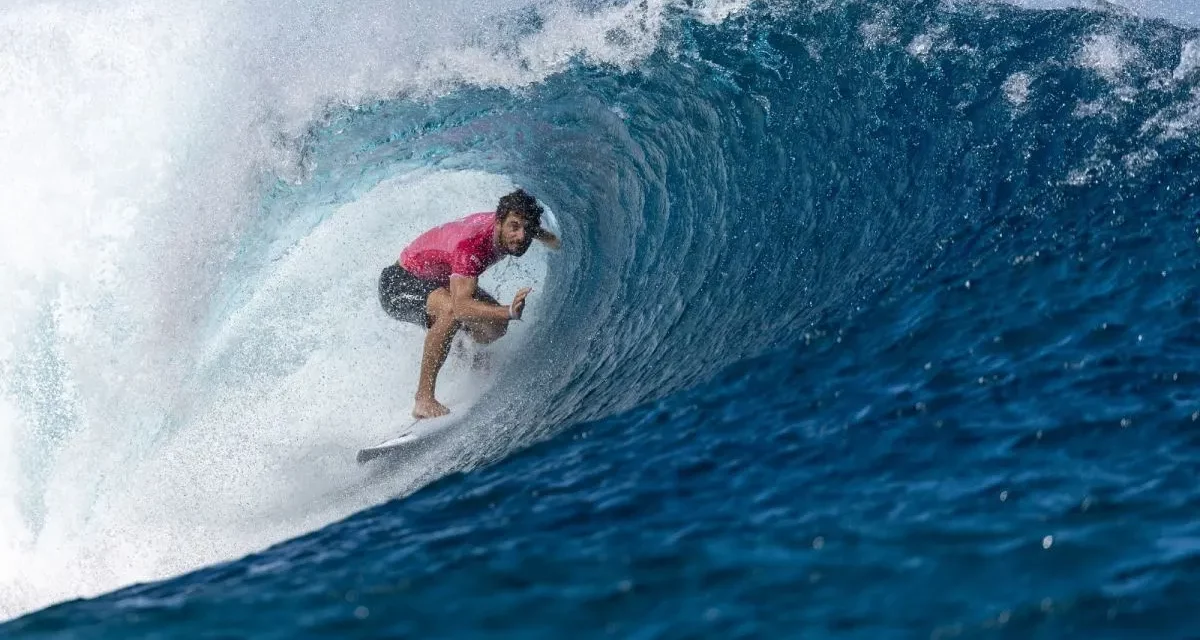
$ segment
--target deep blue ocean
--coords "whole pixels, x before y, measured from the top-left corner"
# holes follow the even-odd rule
[[[297,140],[299,173],[262,172],[252,222],[238,229],[193,327],[216,327],[249,307],[266,271],[378,186],[429,174],[499,176],[536,194],[555,214],[566,248],[544,256],[545,279],[530,300],[538,312],[458,430],[417,453],[356,469],[352,453],[390,428],[357,416],[324,420],[329,437],[297,435],[299,458],[277,465],[252,458],[244,468],[271,474],[289,514],[240,522],[264,533],[241,546],[216,542],[195,561],[65,592],[0,624],[0,636],[15,638],[564,638],[1200,638],[1200,155],[1200,31],[1193,23],[1095,7],[1043,9],[989,3],[864,1],[751,4],[715,20],[681,4],[662,9],[653,46],[633,62],[613,63],[580,55],[538,81],[502,86],[461,82],[422,95],[401,92],[328,105]],[[413,392],[348,348],[325,358],[321,383],[285,397],[291,411],[336,395],[351,406],[385,395],[398,426]],[[352,278],[305,272],[279,281],[336,284],[385,339],[393,329],[375,301],[375,275],[386,263],[373,257]],[[301,369],[317,350],[300,346],[269,362],[215,358],[191,371],[236,371],[256,380]],[[169,548],[182,554],[221,537],[222,522],[237,506],[182,521]],[[140,425],[156,433],[122,460],[152,460],[186,413],[178,401]],[[515,43],[554,27],[554,17],[532,6],[506,14],[497,31]],[[208,504],[221,503],[241,471],[181,478]],[[104,519],[105,543],[78,542],[76,552],[137,560],[139,542],[113,556],[126,530]],[[21,486],[33,541],[52,511],[32,480]],[[353,480],[305,494],[306,477],[344,464]],[[97,505],[118,486],[162,482],[131,471],[96,484]],[[361,247],[348,240],[321,244],[324,261],[352,260]],[[383,390],[359,397],[345,379],[357,370]],[[318,309],[331,300],[294,290],[286,304]],[[617,26],[601,35],[616,47],[637,37]],[[392,359],[398,372],[417,366],[411,349]],[[236,502],[258,515],[257,490]],[[253,413],[243,399],[227,415]],[[38,402],[70,389],[51,386]]]

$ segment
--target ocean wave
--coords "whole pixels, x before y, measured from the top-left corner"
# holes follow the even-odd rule
[[[1096,401],[1097,378],[1051,379],[1047,369],[1123,357],[1112,341],[1152,342],[1159,358],[1187,327],[1162,310],[1195,304],[1183,280],[1194,274],[1196,165],[1195,32],[1184,26],[1089,10],[1030,10],[1004,5],[860,2],[843,5],[512,4],[482,14],[376,3],[344,7],[313,3],[274,13],[256,5],[185,21],[138,5],[104,17],[142,37],[117,56],[110,41],[66,38],[70,26],[95,16],[40,8],[7,15],[11,32],[37,25],[71,46],[36,61],[53,73],[9,79],[19,98],[5,102],[4,122],[13,122],[66,87],[84,86],[73,122],[59,109],[33,118],[27,146],[49,139],[31,163],[5,157],[4,173],[43,184],[4,226],[9,269],[2,282],[17,302],[4,328],[3,463],[0,474],[0,566],[25,567],[1,578],[0,614],[200,567],[290,539],[453,471],[472,469],[588,421],[700,429],[697,405],[714,425],[754,424],[754,406],[776,407],[768,431],[784,440],[806,411],[824,418],[802,426],[825,434],[870,416],[974,405],[1026,427],[1014,447],[1144,415],[1136,392],[1063,432],[1037,421],[1076,414]],[[496,271],[499,294],[536,281],[531,322],[512,340],[496,379],[460,383],[473,423],[418,464],[378,477],[344,466],[354,448],[385,432],[407,401],[420,336],[406,335],[374,307],[372,275],[423,225],[482,207],[514,184],[534,191],[559,217],[567,249]],[[1046,393],[1003,386],[1024,376],[1065,399],[1052,408],[1036,401]],[[66,72],[98,51],[105,56],[95,75]],[[148,69],[159,79],[140,92],[131,78]],[[1184,393],[1169,407],[1172,416],[1196,402]],[[980,359],[969,366],[942,366],[964,353]],[[73,137],[48,133],[65,121]],[[67,160],[82,150],[83,170]]]

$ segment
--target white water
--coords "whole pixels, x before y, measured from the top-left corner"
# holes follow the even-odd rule
[[[386,182],[352,204],[340,208],[253,282],[250,299],[227,316],[190,356],[191,370],[147,415],[147,406],[128,415],[142,428],[134,430],[95,429],[86,424],[59,443],[45,438],[40,446],[55,448],[51,469],[42,486],[44,522],[36,531],[25,531],[6,591],[20,598],[44,600],[97,591],[135,579],[165,576],[253,550],[314,528],[403,491],[425,471],[420,469],[364,485],[365,472],[351,462],[357,449],[393,434],[410,409],[423,333],[392,320],[380,311],[375,293],[378,273],[418,231],[463,211],[483,210],[512,185],[487,174],[454,173],[413,176]],[[439,397],[463,412],[491,382],[452,357],[440,378]],[[481,281],[504,300],[521,284],[539,285],[545,278],[544,255],[532,250],[520,270],[496,268]],[[526,328],[522,323],[496,347],[496,367],[503,368]],[[531,299],[529,322],[536,322],[536,308]]]
[[[666,0],[583,12],[571,2],[499,1],[221,1],[16,2],[0,9],[0,347],[0,620],[67,598],[174,574],[235,556],[305,532],[404,490],[428,468],[366,490],[352,461],[355,448],[387,435],[395,418],[409,411],[421,335],[387,318],[377,306],[377,273],[409,239],[435,222],[490,207],[510,184],[500,175],[419,173],[383,183],[357,201],[325,213],[325,221],[247,283],[222,279],[257,204],[263,178],[306,179],[299,152],[307,126],[329,109],[395,95],[431,97],[462,83],[520,88],[562,69],[575,57],[628,66],[652,51],[660,38]],[[449,364],[440,389],[443,400],[465,406],[486,384]],[[535,252],[522,261],[533,269],[495,271],[513,282],[488,282],[502,300],[518,285],[544,278],[544,260]],[[743,3],[703,2],[698,9],[715,21]],[[234,309],[213,308],[230,286],[249,295]],[[497,347],[510,350],[521,342],[518,329]],[[535,6],[541,27],[521,26]],[[528,314],[535,322],[540,302],[535,292]]]
[[[583,12],[566,0],[321,1],[121,0],[106,3],[8,1],[0,12],[0,477],[0,620],[61,600],[177,573],[246,553],[320,526],[406,488],[404,477],[387,486],[358,489],[359,472],[347,463],[356,447],[384,436],[394,415],[407,413],[418,337],[381,314],[375,299],[375,277],[404,241],[435,221],[488,207],[509,184],[503,177],[478,174],[417,174],[381,185],[356,202],[342,207],[254,280],[237,285],[254,295],[211,325],[213,305],[233,248],[257,208],[261,176],[306,177],[298,152],[307,126],[328,108],[402,94],[421,98],[442,93],[460,83],[523,88],[565,67],[574,56],[628,67],[656,47],[668,5],[688,5],[706,22],[720,22],[748,5],[744,0],[656,1]],[[467,402],[479,392],[479,382],[449,365],[443,399]],[[1191,2],[1139,4],[1187,24],[1196,14]],[[503,300],[523,280],[543,278],[534,254],[534,270],[491,285]],[[529,7],[538,7],[540,29],[513,27]]]
[[[1181,26],[1194,27],[1200,26],[1200,5],[1193,0],[1008,0],[1014,4],[1027,8],[1044,9],[1081,8],[1140,16],[1144,18],[1168,21]]]

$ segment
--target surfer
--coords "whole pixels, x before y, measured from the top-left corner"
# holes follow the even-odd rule
[[[555,250],[561,246],[560,238],[540,226],[543,210],[535,198],[521,188],[500,198],[496,211],[473,214],[426,231],[403,250],[397,262],[386,267],[379,277],[379,297],[384,310],[395,319],[421,325],[427,330],[413,412],[415,418],[430,418],[449,414],[449,409],[435,399],[436,378],[445,361],[453,337],[462,328],[477,344],[488,344],[505,335],[510,321],[521,319],[530,287],[520,289],[508,305],[500,305],[492,295],[478,287],[478,276],[505,256],[523,256],[535,239]]]

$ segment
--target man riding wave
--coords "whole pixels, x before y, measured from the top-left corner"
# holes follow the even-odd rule
[[[523,256],[535,239],[555,250],[562,246],[559,238],[541,226],[542,208],[533,196],[519,189],[500,198],[496,211],[473,214],[427,231],[403,250],[398,260],[381,271],[378,295],[383,309],[394,318],[419,325],[427,329],[413,414],[417,418],[429,418],[449,414],[449,409],[435,399],[436,378],[446,359],[452,339],[461,328],[478,344],[488,344],[505,335],[510,321],[521,319],[530,287],[521,288],[508,305],[501,305],[487,292],[478,287],[478,278],[488,268],[506,256]]]

